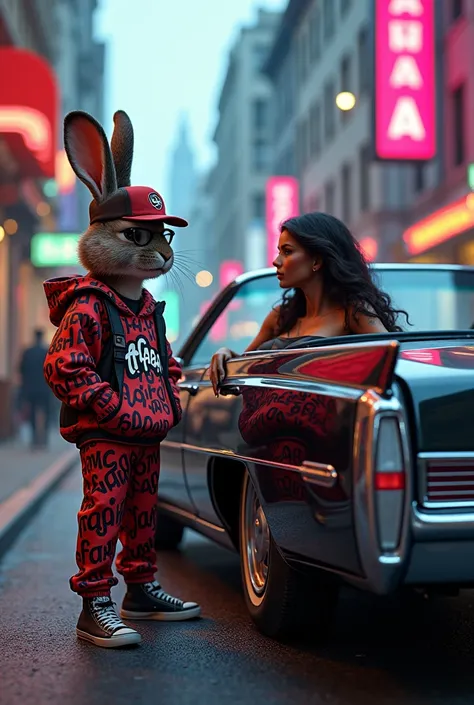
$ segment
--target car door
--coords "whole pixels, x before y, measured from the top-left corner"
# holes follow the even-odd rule
[[[203,368],[190,368],[184,370],[182,377],[178,384],[180,391],[180,398],[183,414],[180,423],[169,432],[166,438],[161,444],[161,462],[159,492],[160,500],[181,508],[194,514],[195,510],[187,484],[184,469],[184,461],[183,444],[190,399],[195,389],[197,389],[203,372]]]
[[[213,354],[219,347],[227,347],[239,354],[243,353],[258,332],[265,317],[281,296],[277,280],[273,277],[259,276],[244,282],[234,289],[234,293],[220,313],[210,319],[189,362],[195,373],[193,380],[197,387],[189,395],[184,434],[184,464],[187,487],[199,517],[216,524],[221,523],[216,513],[210,496],[208,481],[209,455],[205,450],[211,448],[222,450],[225,444],[229,447],[233,441],[227,436],[230,429],[236,429],[242,402],[241,398],[231,395],[215,398],[207,371]]]

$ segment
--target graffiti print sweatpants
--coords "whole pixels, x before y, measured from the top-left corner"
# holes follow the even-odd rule
[[[155,537],[157,514],[157,494],[160,463],[159,446],[152,447],[121,444],[108,441],[93,441],[83,445],[80,450],[83,478],[83,499],[78,516],[78,533],[76,557],[79,572],[70,579],[70,589],[84,597],[107,596],[118,581],[111,571],[118,539],[123,547],[117,557],[116,567],[127,583],[141,583],[153,580],[156,569]]]

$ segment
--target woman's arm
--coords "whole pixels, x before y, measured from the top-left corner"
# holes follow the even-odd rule
[[[210,367],[210,377],[215,395],[218,396],[218,390],[219,386],[225,378],[226,374],[226,361],[239,355],[227,348],[221,348],[212,356]],[[245,350],[245,352],[256,350],[265,342],[275,337],[278,318],[279,308],[272,310],[267,316],[263,322],[258,334]]]

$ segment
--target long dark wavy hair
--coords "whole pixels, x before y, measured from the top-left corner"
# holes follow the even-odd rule
[[[369,266],[359,245],[344,223],[331,215],[320,212],[313,212],[289,219],[282,223],[281,230],[286,229],[305,250],[312,256],[321,258],[324,291],[331,300],[345,310],[345,325],[349,330],[349,319],[351,310],[355,318],[360,314],[378,318],[389,332],[398,332],[404,330],[396,323],[398,314],[404,315],[409,325],[408,312],[392,308],[391,297],[379,288],[374,281],[374,273],[370,271]],[[277,327],[279,335],[290,332],[298,320],[306,314],[306,300],[302,290],[297,288],[285,291],[280,306]]]

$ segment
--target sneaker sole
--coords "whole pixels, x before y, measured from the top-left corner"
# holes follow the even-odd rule
[[[184,621],[198,617],[201,613],[201,607],[197,607],[179,612],[172,612],[168,613],[162,612],[138,612],[121,609],[120,612],[121,619],[138,620],[167,621]]]
[[[81,630],[77,629],[76,630],[77,637],[88,642],[92,643],[97,646],[105,648],[119,648],[137,644],[142,641],[141,634],[136,633],[121,635],[116,637],[104,638],[95,636]]]

